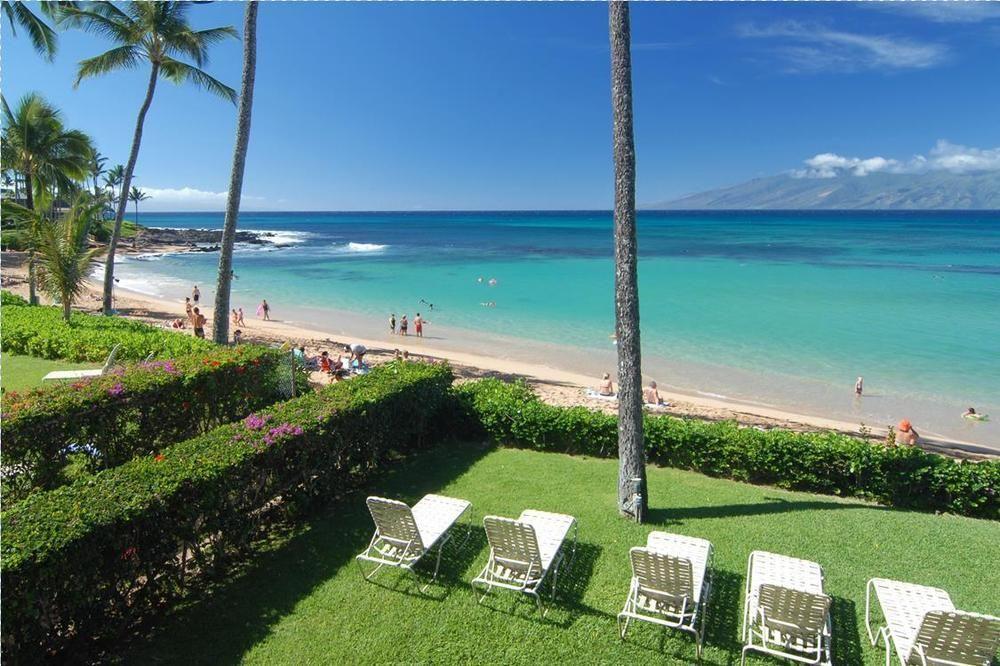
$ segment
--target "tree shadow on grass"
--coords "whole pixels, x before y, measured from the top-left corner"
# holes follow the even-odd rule
[[[887,507],[871,504],[838,501],[808,500],[788,500],[776,497],[766,497],[764,502],[755,503],[673,508],[649,508],[647,515],[648,522],[660,524],[677,524],[686,519],[724,518],[775,514],[798,511],[856,509],[883,510],[892,510]]]
[[[492,447],[475,444],[447,444],[397,462],[370,486],[341,499],[305,521],[286,541],[257,553],[242,569],[150,623],[129,641],[114,647],[114,654],[105,655],[105,660],[114,663],[237,663],[250,648],[265,638],[282,618],[292,612],[298,602],[346,566],[356,566],[352,560],[367,545],[374,528],[363,499],[368,492],[411,500],[440,489],[472,467]],[[445,547],[438,584],[429,590],[433,599],[434,588],[457,579],[480,550],[485,537],[473,535],[463,548]],[[420,563],[421,576],[417,588],[429,580],[434,564]],[[376,576],[400,574],[392,570],[379,572]]]
[[[832,630],[832,660],[834,664],[863,664],[863,657],[862,640],[857,621],[857,609],[854,601],[841,597],[833,597],[831,610]]]
[[[565,629],[570,627],[582,615],[608,615],[583,603],[583,598],[602,548],[595,544],[580,542],[571,561],[567,552],[566,561],[559,569],[555,598],[551,598],[552,578],[547,579],[541,591],[545,612],[539,611],[533,598],[523,593],[499,588],[490,591],[480,603],[481,607],[497,612],[505,613],[521,619],[531,620]],[[483,589],[478,587],[475,591],[477,602],[483,595]]]

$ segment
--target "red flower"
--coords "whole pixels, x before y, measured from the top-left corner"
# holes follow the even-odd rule
[[[220,362],[218,361],[212,361],[211,364],[213,367],[217,367],[220,366]]]
[[[166,459],[164,454],[157,454],[153,459],[157,462],[161,462]]]

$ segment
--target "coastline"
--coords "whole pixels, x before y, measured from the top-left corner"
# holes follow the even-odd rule
[[[284,320],[261,321],[248,312],[247,326],[243,328],[246,341],[277,344],[289,341],[304,345],[311,356],[325,349],[335,353],[347,343],[358,342],[369,348],[369,358],[375,362],[392,359],[395,349],[406,349],[412,357],[449,361],[460,381],[483,377],[522,378],[533,387],[545,402],[563,406],[579,405],[607,412],[616,412],[617,402],[586,397],[585,389],[596,385],[596,377],[581,371],[579,363],[543,363],[511,357],[500,353],[484,353],[450,348],[439,339],[383,335],[354,335],[359,331],[373,329],[361,325],[347,313],[340,313],[340,319],[349,323],[344,327]],[[746,427],[786,429],[800,431],[832,431],[879,440],[884,439],[886,428],[880,425],[865,426],[842,419],[788,410],[777,406],[753,404],[734,399],[701,395],[674,389],[662,390],[660,395],[672,405],[655,412],[714,421],[733,420]],[[116,298],[119,314],[158,325],[184,316],[183,300],[166,298],[116,287]],[[1000,455],[1000,450],[955,438],[924,436],[922,444],[926,449],[958,457],[977,458]],[[25,271],[18,253],[3,252],[4,288],[26,295]],[[88,279],[85,295],[76,303],[76,310],[99,311],[100,284]],[[128,254],[190,251],[190,247],[173,245],[147,246],[128,250]],[[202,302],[209,311],[212,306],[212,292],[204,290]],[[322,374],[316,373],[313,378],[317,382],[326,380]]]

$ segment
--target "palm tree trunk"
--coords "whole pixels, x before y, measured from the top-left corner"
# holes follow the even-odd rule
[[[72,301],[71,297],[67,296],[63,296],[62,304],[63,308],[63,317],[67,324],[71,323],[70,322],[71,312],[71,305]]]
[[[105,262],[105,269],[102,306],[104,315],[111,315],[113,311],[112,294],[114,279],[114,262],[116,249],[120,236],[122,223],[127,205],[127,197],[123,195],[129,189],[140,146],[145,117],[151,104],[157,80],[159,65],[153,62],[146,95],[138,115],[130,155],[126,167],[121,190],[122,194],[117,203],[115,220]]]
[[[28,258],[29,304],[36,305],[38,301],[36,290],[36,280],[34,250],[34,230],[29,230],[29,254]],[[31,170],[25,172],[26,196],[26,208],[34,213],[34,202],[33,189],[31,179]]]
[[[648,502],[646,484],[642,401],[635,198],[635,161],[632,104],[629,3],[621,0],[612,0],[609,4],[615,176],[615,297],[619,392],[619,511],[640,520],[645,515]],[[639,505],[630,506],[633,495],[637,490],[641,498]]]
[[[228,344],[230,299],[232,276],[232,257],[239,212],[246,157],[249,141],[255,77],[256,53],[256,27],[258,4],[257,0],[252,0],[246,4],[244,24],[244,53],[241,90],[238,112],[238,124],[222,239],[217,286],[214,305],[213,338],[216,343]]]

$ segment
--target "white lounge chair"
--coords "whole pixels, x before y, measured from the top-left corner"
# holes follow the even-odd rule
[[[465,500],[430,494],[423,497],[412,509],[403,502],[379,497],[367,497],[367,505],[376,526],[376,530],[367,548],[356,557],[364,577],[367,581],[383,566],[387,565],[411,571],[424,555],[436,549],[437,555],[432,582],[437,579],[443,547],[452,538],[452,529],[458,521],[471,507],[471,503]],[[361,564],[362,560],[378,564],[372,571],[366,574]],[[430,583],[421,588],[425,592]]]
[[[493,587],[517,590],[533,596],[539,609],[545,610],[538,591],[548,575],[552,571],[551,598],[555,598],[559,568],[564,558],[564,545],[571,529],[574,533],[570,562],[575,555],[578,533],[578,528],[575,518],[569,515],[525,509],[517,520],[495,516],[486,516],[483,521],[490,547],[489,559],[483,570],[472,582],[473,588],[481,584],[484,593],[479,598],[480,603]]]
[[[624,640],[630,619],[641,620],[688,632],[695,636],[697,657],[701,655],[705,627],[704,616],[711,588],[711,561],[713,548],[708,540],[656,531],[649,533],[646,547],[635,547],[629,550],[633,574],[629,593],[625,605],[618,618],[620,636]]]
[[[831,627],[830,614],[831,598],[824,593],[822,569],[818,563],[761,551],[754,551],[749,557],[742,635],[744,645],[740,664],[745,663],[747,652],[754,651],[809,664],[831,664]]]
[[[1000,618],[956,610],[947,591],[936,588],[874,577],[867,582],[865,619],[868,636],[873,646],[882,638],[886,656],[886,665],[890,666],[893,646],[901,665],[989,666],[1000,645]],[[886,623],[873,632],[871,600],[873,590]]]
[[[100,376],[108,373],[112,370],[120,344],[115,344],[109,354],[103,367],[99,369],[93,369],[69,371],[56,371],[46,374],[42,379],[43,381],[58,380],[73,380]]]

